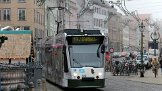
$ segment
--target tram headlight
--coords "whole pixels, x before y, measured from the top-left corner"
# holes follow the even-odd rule
[[[102,76],[102,73],[100,72],[97,74],[100,76]]]
[[[77,73],[73,73],[74,76],[77,76]]]

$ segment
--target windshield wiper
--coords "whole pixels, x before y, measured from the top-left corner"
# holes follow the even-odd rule
[[[101,45],[101,43],[98,47],[97,52],[97,57],[101,58],[100,57],[99,49]]]
[[[74,62],[80,66],[83,67],[81,63],[74,59],[73,58],[73,62]]]

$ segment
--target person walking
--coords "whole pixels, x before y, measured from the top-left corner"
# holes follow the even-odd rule
[[[106,57],[105,55],[106,63],[106,71],[110,71],[111,73],[112,68],[112,64],[111,59],[110,52],[106,52]]]
[[[162,74],[162,59],[161,56],[159,61],[161,70],[161,76]]]
[[[157,59],[158,58],[153,58],[151,64],[152,64],[152,68],[153,74],[155,69],[156,69],[157,76],[158,74],[158,70],[160,65]]]

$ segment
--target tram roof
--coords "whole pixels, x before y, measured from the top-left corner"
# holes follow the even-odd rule
[[[67,35],[86,35],[84,34],[91,35],[102,35],[100,31],[101,30],[88,30],[74,29],[64,29],[64,33],[67,33]]]

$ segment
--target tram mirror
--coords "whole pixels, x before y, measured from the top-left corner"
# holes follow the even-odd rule
[[[66,52],[66,46],[64,44],[63,47],[62,53],[65,54]]]
[[[101,48],[101,53],[105,53],[105,45],[102,45]]]
[[[50,46],[48,49],[48,52],[52,52],[52,48]]]

